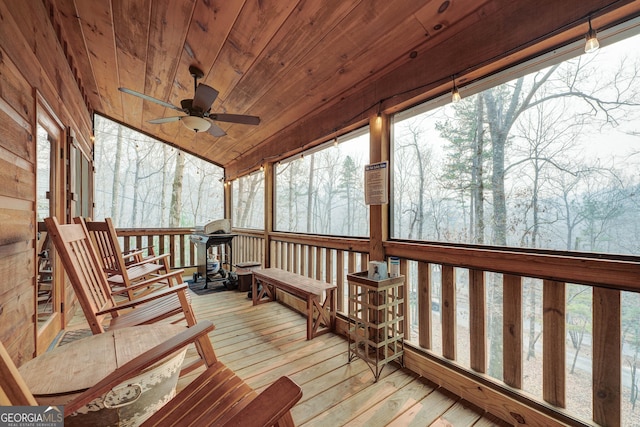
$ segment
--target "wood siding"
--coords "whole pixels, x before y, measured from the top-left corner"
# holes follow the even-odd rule
[[[36,155],[35,151],[38,95],[51,107],[53,114],[75,133],[78,143],[88,152],[92,151],[90,140],[91,117],[57,34],[50,22],[48,11],[41,1],[28,1],[0,0],[0,223],[0,285],[0,339],[16,363],[20,365],[33,357],[35,349],[35,257]],[[71,315],[75,309],[72,290],[66,288],[66,314]]]

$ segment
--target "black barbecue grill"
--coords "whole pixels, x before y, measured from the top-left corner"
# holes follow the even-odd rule
[[[196,245],[197,254],[196,258],[198,270],[194,275],[193,279],[196,283],[200,278],[205,280],[204,288],[208,288],[210,282],[221,282],[227,289],[234,289],[237,285],[237,276],[230,270],[233,264],[232,245],[232,240],[237,234],[219,233],[214,233],[206,234],[201,230],[196,229],[196,233],[190,236],[190,240]],[[218,247],[219,264],[218,268],[213,268],[213,262],[208,260],[213,256],[213,248]]]

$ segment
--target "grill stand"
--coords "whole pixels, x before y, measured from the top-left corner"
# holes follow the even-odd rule
[[[234,289],[237,285],[237,277],[235,273],[231,271],[233,265],[232,240],[237,234],[195,234],[191,236],[191,241],[196,245],[197,251],[198,272],[194,274],[193,281],[197,282],[200,278],[204,278],[205,283],[203,289],[209,288],[209,283],[217,283],[221,282],[227,289]],[[219,270],[214,274],[207,272],[207,259],[210,252],[214,247],[218,247],[219,262],[220,262]]]

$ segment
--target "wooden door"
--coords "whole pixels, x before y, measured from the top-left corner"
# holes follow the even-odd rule
[[[35,298],[36,312],[36,354],[42,354],[63,328],[64,320],[63,312],[64,306],[64,280],[63,271],[57,260],[55,250],[51,241],[47,237],[47,232],[43,224],[44,218],[51,216],[64,217],[64,153],[63,149],[64,135],[64,128],[43,99],[39,96],[37,112],[36,137],[36,218],[38,225],[36,240],[35,263],[36,269]]]

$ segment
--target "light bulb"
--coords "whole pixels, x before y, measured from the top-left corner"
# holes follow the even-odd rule
[[[599,48],[599,42],[597,38],[597,34],[595,30],[592,28],[591,23],[591,19],[589,19],[589,29],[586,35],[586,39],[585,50],[586,53],[591,53],[595,51]]]
[[[460,100],[461,102],[461,97],[457,87],[454,86],[454,88],[452,92],[452,102],[454,103],[458,103]]]

